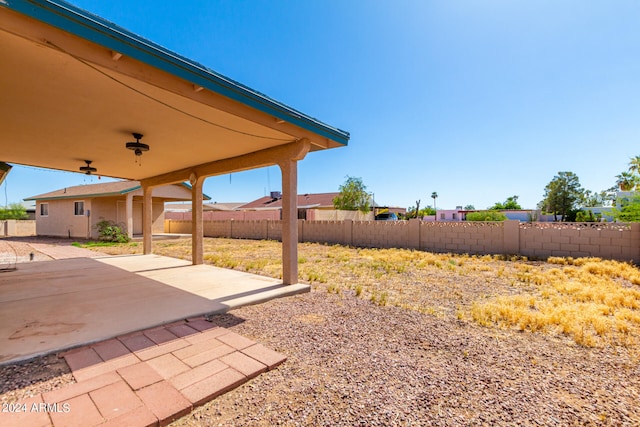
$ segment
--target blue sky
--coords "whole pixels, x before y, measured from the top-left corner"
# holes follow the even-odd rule
[[[320,120],[352,133],[348,147],[309,154],[299,165],[299,193],[337,191],[347,175],[361,177],[378,203],[408,207],[420,199],[423,205],[432,204],[431,192],[438,191],[438,209],[470,204],[482,209],[515,194],[524,208],[534,207],[542,198],[545,186],[560,170],[577,173],[584,188],[598,191],[615,185],[615,176],[627,168],[629,158],[640,153],[640,1],[485,1],[281,0],[191,0],[187,2],[132,0],[72,0],[75,4]],[[205,183],[205,192],[216,201],[250,201],[280,187],[279,169],[271,168],[210,178]],[[1,204],[66,186],[102,181],[79,174],[15,167],[0,190]]]

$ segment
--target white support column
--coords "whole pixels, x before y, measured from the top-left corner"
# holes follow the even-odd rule
[[[197,177],[194,173],[190,178],[190,182],[192,186],[192,264],[194,265],[203,264],[203,185],[205,177]]]
[[[282,252],[283,274],[282,272],[283,283],[287,285],[298,283],[298,255],[297,251],[298,237],[297,204],[297,161],[292,159],[288,159],[278,163],[282,173]]]
[[[133,230],[134,226],[133,215],[133,193],[127,193],[125,201],[125,207],[126,227],[129,238],[133,238]]]
[[[143,254],[152,254],[152,188],[148,186],[143,186]]]

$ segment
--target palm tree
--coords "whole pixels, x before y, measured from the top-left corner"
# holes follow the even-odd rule
[[[634,174],[639,174],[640,172],[640,156],[636,156],[632,158],[631,157],[629,164],[629,172],[633,173]]]
[[[634,189],[638,183],[638,176],[630,172],[623,172],[616,176],[617,180],[616,183],[621,191],[630,191]]]
[[[431,199],[432,197],[434,201],[434,209],[436,213],[435,215],[435,219],[437,222],[437,214],[436,199],[438,196],[437,192],[433,191],[431,195]]]

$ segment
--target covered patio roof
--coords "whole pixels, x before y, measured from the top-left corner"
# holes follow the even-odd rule
[[[304,139],[310,140],[311,151],[347,145],[348,133],[325,124],[94,15],[61,1],[12,0],[0,3],[0,40],[4,64],[0,76],[3,95],[0,101],[0,125],[3,129],[0,161],[77,172],[90,159],[100,175],[139,180],[213,161],[230,158]],[[150,145],[150,150],[142,155],[140,166],[134,164],[134,153],[124,147],[126,142],[134,141],[132,132],[144,134],[141,142]]]
[[[89,161],[97,174],[140,181],[144,194],[144,253],[151,253],[151,200],[154,187],[187,181],[192,185],[193,264],[202,263],[202,184],[210,176],[278,164],[282,172],[283,208],[283,282],[297,283],[297,163],[310,151],[346,146],[349,134],[287,106],[92,14],[59,0],[0,0],[0,42],[4,66],[0,69],[0,126],[1,130],[0,161],[77,172]],[[133,133],[142,134],[141,142],[150,149],[137,158],[125,143],[134,141]]]

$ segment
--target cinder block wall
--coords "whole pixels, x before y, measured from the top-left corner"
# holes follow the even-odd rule
[[[504,223],[488,222],[421,222],[420,227],[420,249],[435,252],[448,252],[478,254],[504,253]]]
[[[302,232],[300,233],[300,241],[307,242],[311,242],[337,244],[347,244],[344,235],[344,225],[346,221],[301,221],[302,227]],[[353,221],[348,221],[350,223]]]
[[[408,248],[408,232],[409,226],[407,221],[355,221],[352,224],[352,240],[351,245],[361,247],[392,248]]]
[[[640,224],[598,223],[524,223],[520,225],[520,253],[526,256],[543,258],[550,256],[560,256],[583,257],[590,256],[629,261],[640,262]]]
[[[640,263],[640,224],[596,223],[520,223],[516,221],[492,222],[424,222],[416,220],[404,221],[312,221],[298,220],[299,241],[347,245],[361,247],[394,248],[406,248],[437,252],[480,254],[509,254],[540,258],[551,256],[596,257],[629,261]],[[204,235],[208,237],[222,237],[281,240],[282,221],[270,220],[248,221],[225,220],[221,221],[204,221]],[[165,220],[165,233],[191,233],[191,222],[187,220]]]

